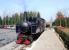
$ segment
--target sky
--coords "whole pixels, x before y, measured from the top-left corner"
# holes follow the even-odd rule
[[[40,12],[42,18],[46,19],[48,21],[52,20],[50,19],[54,20],[57,12],[60,11],[61,11],[68,15],[69,13],[68,14],[69,8],[69,0],[0,0],[0,14],[1,16],[9,14],[13,14],[17,12],[23,12],[25,10],[29,11],[33,11]]]

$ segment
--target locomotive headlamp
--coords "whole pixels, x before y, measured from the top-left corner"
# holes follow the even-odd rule
[[[23,24],[22,22],[22,26],[28,27],[28,23],[24,22]]]
[[[27,32],[29,27],[28,28],[28,23],[26,22],[22,22],[21,25],[21,32],[23,33]]]

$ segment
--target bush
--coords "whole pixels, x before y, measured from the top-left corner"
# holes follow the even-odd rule
[[[65,48],[66,46],[69,50],[69,36],[65,33],[67,32],[64,32],[57,28],[54,28],[55,30],[59,35],[62,39],[65,45]]]

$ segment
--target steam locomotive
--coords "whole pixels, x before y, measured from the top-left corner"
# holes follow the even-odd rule
[[[26,17],[25,19],[16,24],[16,33],[18,33],[17,39],[16,43],[19,44],[24,44],[28,45],[32,43],[34,41],[38,39],[38,38],[45,29],[45,20],[43,18],[37,17]]]

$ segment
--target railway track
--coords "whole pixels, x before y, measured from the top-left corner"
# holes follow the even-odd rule
[[[16,42],[13,42],[9,44],[4,46],[5,47],[0,47],[0,50],[13,50],[17,48],[17,47],[21,45],[14,43]]]
[[[26,48],[30,48],[31,45],[27,45],[21,44],[17,44],[14,42],[13,42],[9,44],[4,46],[5,47],[0,47],[0,50],[26,50]]]
[[[26,47],[28,46],[22,44],[21,46],[20,44],[16,44],[16,42],[14,40],[16,40],[16,39],[14,39],[16,37],[16,34],[14,30],[12,31],[11,30],[0,29],[0,35],[2,35],[0,36],[0,44],[1,46],[0,46],[0,50],[25,50]],[[11,39],[12,37],[13,36],[13,39]],[[8,40],[5,39],[9,38]],[[14,33],[15,35],[13,35]],[[1,36],[3,36],[1,37]],[[3,38],[2,37],[3,37]],[[9,41],[10,40],[10,41]],[[2,43],[1,42],[2,42]],[[3,42],[4,42],[4,43]],[[2,44],[2,45],[1,44]],[[3,44],[4,44],[4,45]],[[2,45],[3,45],[3,46]],[[24,48],[24,49],[23,49]]]

